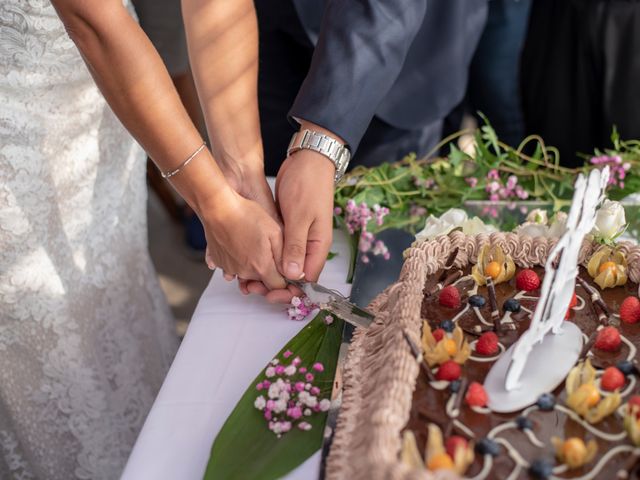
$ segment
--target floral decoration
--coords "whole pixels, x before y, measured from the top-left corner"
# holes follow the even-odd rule
[[[389,209],[376,203],[371,207],[365,202],[356,203],[355,199],[348,199],[344,207],[336,206],[333,213],[338,217],[343,214],[342,221],[346,229],[349,234],[358,238],[357,248],[361,255],[361,259],[364,263],[368,263],[370,259],[368,255],[381,256],[387,260],[391,257],[387,247],[382,240],[377,239],[371,228],[379,228],[383,225],[385,216],[389,214]]]
[[[526,222],[516,227],[515,232],[521,236],[540,237],[558,238],[565,232],[566,228],[567,214],[561,211],[555,213],[550,220],[546,211],[539,209],[534,209],[528,214]]]
[[[459,364],[464,364],[471,354],[471,349],[469,344],[466,340],[463,332],[460,327],[456,326],[451,333],[446,333],[439,341],[434,337],[428,322],[423,322],[423,331],[421,340],[424,358],[430,367],[441,364],[449,360],[452,360]]]
[[[436,217],[469,201],[483,201],[504,202],[508,208],[516,209],[516,202],[522,200],[551,203],[555,212],[570,205],[573,194],[573,184],[578,173],[587,173],[591,170],[609,165],[612,170],[606,196],[612,200],[619,200],[640,190],[640,140],[623,141],[615,130],[611,134],[612,148],[585,157],[584,167],[574,169],[561,166],[557,149],[546,145],[540,137],[533,135],[528,137],[518,146],[509,146],[500,141],[491,125],[486,121],[478,130],[463,130],[446,138],[423,158],[417,159],[415,155],[410,155],[399,161],[370,168],[359,166],[350,171],[337,186],[335,194],[335,217],[338,223],[345,225],[357,240],[364,223],[367,232],[375,234],[388,228],[402,228],[414,233],[423,229],[430,215]],[[474,151],[470,155],[458,149],[453,142],[461,135],[474,135]],[[618,213],[611,224],[604,222],[604,209],[598,233],[608,237],[614,232],[607,226],[619,223],[620,218]],[[447,158],[435,158],[431,156],[445,145],[450,145]],[[496,208],[489,207],[482,213],[489,219],[499,220]],[[377,205],[380,212],[387,208],[383,222],[378,222],[375,211]],[[370,238],[365,240],[363,247],[376,247]],[[529,220],[540,225],[545,222]],[[501,224],[501,230],[506,230],[505,225]],[[528,156],[525,151],[533,152]]]
[[[597,241],[608,244],[612,242],[622,234],[626,229],[627,225],[624,207],[618,202],[606,199],[597,211],[595,225],[591,233]]]
[[[628,267],[625,255],[618,249],[603,245],[592,255],[588,263],[587,268],[589,274],[602,289],[625,285],[626,284]]]
[[[290,307],[287,310],[287,314],[290,319],[296,321],[301,321],[305,319],[312,311],[317,309],[320,307],[313,303],[309,298],[305,296],[301,297],[294,296],[291,301]]]
[[[502,249],[498,245],[492,246],[485,244],[480,250],[477,261],[472,270],[472,276],[478,285],[485,285],[487,281],[487,277],[491,278],[495,284],[497,284],[508,281],[515,275],[516,269],[515,263],[510,255],[505,255]]]
[[[416,234],[416,240],[419,241],[429,240],[441,235],[445,235],[458,228],[464,233],[468,235],[474,235],[482,233],[489,233],[497,231],[496,227],[486,224],[477,216],[470,219],[465,211],[458,209],[450,209],[439,217],[431,215],[426,219],[425,226],[420,232]]]
[[[318,361],[309,368],[303,365],[300,357],[296,356],[289,361],[293,354],[289,349],[283,355],[284,361],[273,359],[263,373],[265,378],[256,385],[256,389],[259,393],[254,402],[255,408],[261,411],[269,429],[279,437],[293,428],[297,428],[304,431],[309,431],[312,427],[306,419],[315,413],[328,411],[331,404],[329,399],[321,397],[322,389],[313,383],[315,379],[315,374],[324,371],[324,365]]]
[[[603,397],[595,384],[596,372],[588,359],[580,363],[570,371],[565,381],[565,387],[568,395],[566,402],[569,407],[588,422],[593,424],[598,422],[612,413],[617,409],[621,402],[621,397],[618,391]]]

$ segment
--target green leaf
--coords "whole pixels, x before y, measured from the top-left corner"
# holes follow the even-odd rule
[[[255,386],[264,379],[264,368],[248,388],[226,421],[214,442],[209,462],[204,476],[205,480],[227,480],[236,479],[269,480],[279,478],[296,468],[321,447],[327,413],[317,413],[305,418],[312,426],[311,431],[302,431],[295,427],[280,438],[270,431],[260,411],[253,406],[258,393]],[[319,361],[325,366],[324,371],[316,374],[314,383],[321,388],[323,398],[330,398],[344,322],[337,320],[328,326],[324,322],[327,311],[322,311],[283,347],[276,357],[282,360],[284,351],[289,350],[302,359],[302,364],[308,367]]]
[[[332,252],[330,251],[327,256],[327,260],[331,260],[337,256],[339,254],[336,252]]]
[[[371,187],[359,193],[353,198],[357,205],[359,205],[364,202],[370,207],[376,204],[382,204],[385,198],[385,190],[380,187]]]

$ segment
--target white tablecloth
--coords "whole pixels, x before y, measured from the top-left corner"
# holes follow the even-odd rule
[[[268,305],[262,297],[241,295],[235,283],[225,282],[217,271],[200,300],[181,346],[137,440],[122,477],[127,480],[201,480],[207,465],[213,440],[238,400],[255,377],[279,349],[303,327],[303,322],[289,321],[282,305]],[[346,237],[339,231],[335,231],[332,250],[339,255],[328,261],[320,279],[320,283],[348,295],[351,290],[346,281],[349,252]],[[317,477],[321,454],[317,453],[286,478],[310,480]]]

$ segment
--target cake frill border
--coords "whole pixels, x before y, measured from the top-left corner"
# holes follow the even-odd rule
[[[417,242],[404,253],[405,261],[398,280],[377,297],[370,306],[377,319],[368,330],[357,329],[350,347],[344,371],[342,404],[330,453],[327,462],[326,479],[383,479],[424,480],[457,478],[448,472],[431,473],[424,470],[415,470],[401,463],[398,458],[401,447],[401,432],[409,418],[412,399],[419,368],[402,335],[403,329],[419,346],[421,334],[421,319],[420,315],[425,279],[442,268],[450,253],[457,248],[455,267],[462,268],[476,261],[479,250],[484,244],[498,245],[513,259],[517,266],[525,268],[544,264],[557,239],[522,236],[512,233],[497,233],[468,236],[458,231],[429,241]],[[622,241],[618,246],[626,256],[629,267],[629,280],[640,284],[640,246]],[[598,245],[585,239],[580,251],[579,262],[584,266]]]

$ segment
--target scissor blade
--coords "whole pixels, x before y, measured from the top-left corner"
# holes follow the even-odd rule
[[[374,315],[365,309],[361,308],[350,302],[338,292],[313,282],[293,281],[288,282],[301,289],[313,303],[317,304],[322,308],[334,314],[345,321],[353,325],[367,329],[374,319]]]

